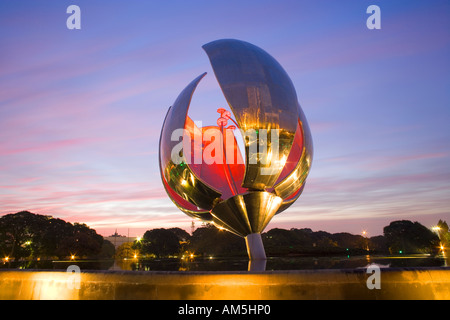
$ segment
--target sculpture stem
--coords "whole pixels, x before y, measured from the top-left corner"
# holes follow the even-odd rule
[[[245,239],[248,255],[250,260],[267,260],[262,240],[261,235],[260,233],[254,233],[246,236]]]

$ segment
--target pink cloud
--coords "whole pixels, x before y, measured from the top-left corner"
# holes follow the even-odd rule
[[[1,148],[0,151],[0,156],[12,155],[20,153],[37,153],[46,152],[54,150],[58,150],[66,148],[80,145],[92,142],[92,140],[84,139],[67,139],[63,140],[45,142],[41,143],[41,144],[18,148],[13,149],[9,149]]]

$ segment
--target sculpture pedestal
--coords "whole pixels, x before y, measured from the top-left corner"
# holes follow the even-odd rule
[[[266,256],[262,240],[261,235],[260,233],[254,233],[246,236],[245,239],[248,255],[250,260],[266,260]]]

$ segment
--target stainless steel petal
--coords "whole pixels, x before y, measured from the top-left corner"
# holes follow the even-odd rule
[[[279,208],[282,203],[282,199],[272,193],[261,191],[255,191],[244,194],[235,196],[217,204],[212,210],[211,213],[214,219],[218,224],[243,237],[253,233],[261,233],[270,221]]]
[[[289,197],[299,190],[303,185],[309,173],[311,167],[313,154],[313,148],[310,130],[308,124],[304,115],[300,108],[300,116],[298,121],[300,125],[299,129],[302,130],[303,142],[303,148],[301,157],[294,170],[284,179],[275,185],[274,190],[275,193],[282,198],[285,199]]]
[[[163,174],[161,174],[162,181],[165,189],[169,197],[176,206],[183,212],[187,215],[193,218],[200,219],[204,221],[212,221],[213,217],[208,210],[202,210],[197,207],[180,196],[168,185]]]
[[[172,107],[168,110],[161,133],[160,142],[160,159],[159,157],[161,172],[166,183],[174,192],[188,202],[204,210],[208,210],[212,209],[214,203],[220,199],[221,193],[205,183],[196,176],[189,166],[184,156],[182,147],[180,151],[181,157],[181,161],[175,163],[172,158],[172,152],[176,146],[181,141],[171,141],[172,133],[177,129],[184,129],[188,110],[193,93],[200,80],[207,74],[204,73],[191,82],[180,94]]]
[[[251,189],[263,190],[274,185],[284,166],[279,160],[287,157],[293,142],[297,123],[299,106],[295,89],[288,75],[278,62],[265,51],[247,42],[231,39],[224,39],[211,42],[203,46],[208,56],[217,79],[227,101],[234,114],[240,129],[247,133],[256,132],[255,136],[250,137],[245,141],[246,167],[245,175],[242,186]],[[274,145],[269,137],[266,142],[261,135],[261,130],[266,130],[270,135],[271,129],[278,129],[279,143]],[[266,144],[268,150],[263,154],[259,152],[255,156],[254,152],[256,145]]]
[[[288,208],[299,198],[303,191],[305,184],[304,182],[303,184],[297,192],[296,194],[286,200],[283,200],[283,201],[276,213],[277,214],[278,214],[284,211]]]

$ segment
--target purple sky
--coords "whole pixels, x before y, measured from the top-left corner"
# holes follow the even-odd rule
[[[382,228],[394,220],[405,219],[417,221],[431,228],[439,219],[450,219],[450,3],[445,1],[246,1],[122,1],[19,1],[0,2],[0,215],[24,210],[53,216],[72,222],[84,222],[105,236],[117,229],[121,234],[139,235],[148,229],[174,226],[189,229],[191,220],[175,207],[165,193],[160,178],[157,158],[160,129],[167,109],[186,85],[203,72],[209,72],[195,93],[189,116],[206,124],[217,116],[216,108],[227,106],[201,45],[216,39],[231,38],[245,40],[263,48],[279,61],[291,77],[312,130],[315,151],[312,169],[302,196],[291,208],[274,218],[268,227],[297,228],[309,227],[314,230],[359,233],[365,228],[370,236],[382,234]],[[68,30],[66,7],[75,3],[81,7],[81,30]],[[381,7],[381,30],[368,30],[366,9],[372,3]]]

